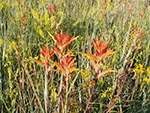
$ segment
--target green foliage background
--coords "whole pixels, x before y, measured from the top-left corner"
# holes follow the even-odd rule
[[[40,58],[39,48],[43,45],[48,43],[49,47],[52,47],[55,43],[53,37],[55,33],[55,19],[58,23],[58,32],[65,32],[72,36],[79,37],[70,45],[69,50],[75,53],[78,71],[74,75],[75,79],[70,80],[70,84],[75,80],[73,87],[69,95],[69,113],[81,113],[84,111],[89,94],[91,72],[93,75],[93,70],[89,63],[88,59],[83,55],[77,53],[86,51],[86,49],[92,51],[91,41],[97,38],[109,41],[110,49],[114,50],[115,54],[111,57],[103,62],[101,69],[104,70],[110,67],[115,71],[107,75],[110,75],[99,79],[93,98],[88,110],[89,113],[101,113],[105,112],[109,109],[108,105],[112,102],[114,105],[110,112],[115,113],[115,112],[130,113],[150,113],[150,7],[146,0],[77,0],[1,0],[0,5],[0,107],[1,113],[18,112],[30,112],[44,112],[44,100],[43,96],[44,84],[44,67],[36,63],[34,60]],[[48,112],[55,112],[55,108],[57,108],[57,94],[59,86],[60,77],[60,73],[51,72],[48,84],[49,97]],[[48,4],[55,4],[58,13],[55,15],[47,11]],[[138,27],[140,31],[144,30],[144,34],[134,43],[134,37],[136,37],[136,31],[130,32]],[[24,70],[22,67],[18,55],[19,50],[22,61],[24,65]],[[115,97],[120,88],[121,92],[117,97]],[[31,86],[28,83],[26,76],[28,76]],[[123,79],[127,74],[127,80]],[[118,100],[113,103],[113,99],[117,99]],[[30,88],[32,88],[34,93],[32,93]],[[126,82],[122,85],[124,80]],[[121,91],[121,87],[123,86]]]

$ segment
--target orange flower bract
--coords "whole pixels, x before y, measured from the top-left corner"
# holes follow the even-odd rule
[[[102,40],[97,41],[99,40],[95,41],[97,42],[92,41],[92,44],[96,52],[97,57],[98,56],[102,56],[102,54],[106,53],[108,48],[108,43],[102,42]]]
[[[61,53],[63,52],[64,48],[71,44],[71,43],[73,39],[72,37],[69,37],[69,35],[65,33],[58,34],[58,32],[54,37],[56,41],[56,46],[60,49]]]
[[[70,69],[75,66],[75,59],[73,59],[73,57],[69,54],[68,54],[63,57],[61,63],[60,61],[61,66],[65,68]]]
[[[75,67],[75,59],[70,55],[72,54],[68,53],[62,57],[60,63],[55,62],[57,63],[56,64],[57,66],[64,75],[68,75],[72,73],[72,71]]]
[[[54,49],[52,47],[50,51],[47,45],[46,47],[44,46],[40,48],[40,55],[44,58],[43,61],[37,60],[35,60],[42,63],[40,64],[43,64],[47,67],[49,64],[49,59],[53,57],[54,55]]]
[[[93,53],[91,53],[87,50],[86,49],[86,53],[90,60],[90,63],[97,73],[99,70],[99,66],[102,62],[101,63],[102,59],[104,59],[110,56],[114,53],[112,50],[108,50],[108,42],[104,42],[101,40],[95,40],[97,41],[92,41],[92,44],[94,48],[95,52],[96,53],[91,54]]]
[[[54,53],[53,47],[49,52],[49,50],[47,46],[46,47],[44,46],[40,48],[40,52],[41,56],[45,58],[49,58],[53,57]]]
[[[35,59],[34,58],[35,62],[37,62],[39,64],[43,65],[47,68],[45,69],[48,70],[48,66],[50,66],[50,60],[54,55],[54,50],[52,47],[49,51],[48,45],[44,46],[43,45],[40,49],[40,54],[42,58],[41,60]],[[49,67],[49,69],[50,69],[50,68]]]

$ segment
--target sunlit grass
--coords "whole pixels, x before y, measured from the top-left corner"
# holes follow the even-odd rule
[[[146,113],[150,112],[150,71],[150,20],[150,9],[147,0],[133,0],[129,1],[125,0],[117,0],[113,1],[109,0],[104,1],[102,0],[39,0],[6,0],[0,2],[0,109],[2,113],[13,112],[47,112],[45,113],[54,112],[71,112],[75,113],[82,112],[102,112],[123,112],[142,112]],[[69,37],[63,40],[62,37]],[[55,53],[47,53],[51,51]]]

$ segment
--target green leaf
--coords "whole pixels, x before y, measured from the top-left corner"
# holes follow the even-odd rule
[[[38,31],[41,37],[45,38],[44,35],[43,31],[41,30],[43,29],[38,29]]]
[[[49,35],[54,41],[56,44],[56,41],[53,35],[48,31],[47,32]]]
[[[2,1],[0,4],[0,10],[4,7],[4,3]]]
[[[3,41],[1,37],[0,40],[0,47],[2,47]]]

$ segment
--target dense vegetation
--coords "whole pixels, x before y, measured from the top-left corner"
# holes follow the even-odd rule
[[[148,0],[1,0],[0,5],[0,109],[1,113],[69,113],[150,113],[150,8]]]

